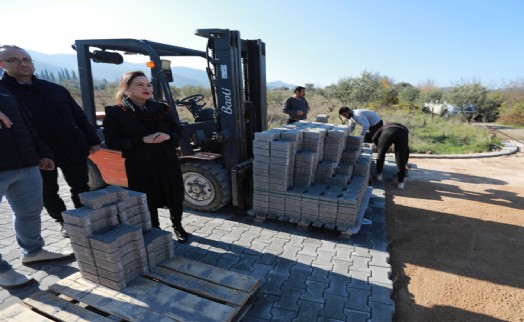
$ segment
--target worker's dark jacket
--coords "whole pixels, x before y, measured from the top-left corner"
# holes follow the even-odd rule
[[[98,145],[100,141],[94,129],[89,122],[81,107],[75,101],[67,89],[60,85],[33,77],[31,84],[21,84],[4,72],[1,78],[0,82],[16,96],[19,103],[29,111],[31,123],[39,136],[53,152],[55,158],[55,162],[58,166],[71,163],[80,162],[88,157],[91,146]]]
[[[31,126],[26,112],[17,104],[17,100],[12,93],[0,85],[0,111],[8,117],[13,124],[9,129],[2,123],[0,123],[0,171],[12,170],[36,166],[39,164],[39,159],[44,158],[52,158],[52,152],[38,137],[36,133]]]
[[[142,111],[137,107],[133,110],[122,105],[109,106],[105,108],[104,131],[105,142],[108,148],[122,151],[123,158],[134,159],[149,159],[162,157],[168,155],[176,155],[176,149],[178,146],[178,142],[182,137],[182,132],[180,126],[176,121],[173,115],[170,107],[162,103],[151,101],[147,101],[147,111]],[[169,134],[171,139],[158,144],[147,144],[143,142],[143,137],[156,132],[161,132]]]

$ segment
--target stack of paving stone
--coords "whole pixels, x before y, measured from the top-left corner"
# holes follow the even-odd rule
[[[315,122],[300,121],[293,124],[257,133],[253,143],[254,148],[253,175],[254,190],[253,201],[253,211],[256,216],[273,218],[306,224],[320,224],[328,228],[336,228],[342,230],[354,227],[356,223],[356,216],[359,211],[367,189],[372,158],[371,151],[362,148],[363,136],[351,136],[351,128],[344,125],[337,125]]]
[[[174,247],[171,233],[151,227],[151,222],[145,194],[128,190],[115,186],[110,186],[104,189],[82,193],[78,196],[84,207],[63,212],[64,226],[70,236],[73,249],[77,259],[81,274],[84,278],[116,290],[121,290],[132,280],[155,268],[158,263],[174,256]]]

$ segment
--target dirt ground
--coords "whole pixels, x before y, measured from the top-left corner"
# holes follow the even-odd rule
[[[395,321],[524,321],[524,154],[521,147],[520,152],[511,155],[488,158],[466,159],[410,159],[411,171],[404,190],[398,190],[393,179],[386,183],[386,210],[394,288],[393,298],[396,304]]]

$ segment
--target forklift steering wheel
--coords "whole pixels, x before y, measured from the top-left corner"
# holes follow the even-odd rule
[[[184,98],[180,100],[175,101],[177,105],[182,105],[189,106],[197,103],[203,100],[206,97],[202,94],[196,94]]]

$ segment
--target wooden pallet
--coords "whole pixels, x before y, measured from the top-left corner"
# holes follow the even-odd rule
[[[170,321],[238,321],[244,315],[251,305],[253,296],[262,283],[258,279],[181,257],[162,262],[154,271],[132,281],[127,287],[120,291],[113,290],[82,278],[80,273],[76,273],[50,286],[48,291],[40,291],[25,299],[26,310],[39,315],[43,318],[47,316],[59,321],[153,321],[157,322]],[[23,321],[37,322],[41,320],[31,318]],[[12,310],[21,310],[18,306]]]
[[[357,215],[354,227],[350,227],[324,223],[317,221],[313,222],[309,221],[298,220],[285,215],[258,214],[252,209],[248,210],[248,214],[255,217],[255,221],[262,222],[268,219],[295,224],[297,229],[304,230],[313,227],[329,230],[335,230],[340,232],[340,238],[349,238],[360,231],[362,224],[370,224],[370,221],[363,218],[369,206],[369,202],[373,192],[373,187],[367,187],[366,193],[365,193],[359,209]]]

